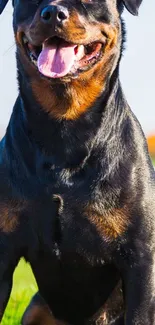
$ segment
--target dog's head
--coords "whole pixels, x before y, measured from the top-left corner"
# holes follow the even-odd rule
[[[17,47],[17,57],[22,65],[26,75],[30,77],[33,84],[33,90],[37,95],[39,91],[38,85],[42,83],[42,88],[46,90],[49,84],[58,83],[69,83],[73,85],[74,80],[74,92],[80,102],[80,97],[79,93],[84,93],[86,89],[85,100],[85,107],[88,100],[90,106],[96,98],[103,90],[105,83],[112,73],[116,66],[120,55],[122,38],[120,16],[123,10],[124,5],[132,14],[137,15],[142,0],[42,0],[14,0],[13,4],[14,8],[13,21],[14,30]],[[7,0],[0,0],[0,11],[2,12],[6,4]],[[48,106],[49,110],[49,103],[43,106]],[[89,83],[89,89],[86,88]],[[80,103],[80,107],[84,106]]]

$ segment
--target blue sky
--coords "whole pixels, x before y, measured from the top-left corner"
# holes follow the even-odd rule
[[[145,134],[155,133],[155,0],[143,0],[138,17],[134,17],[125,11],[124,14],[124,18],[126,22],[127,36],[126,49],[121,64],[120,76],[125,95],[132,109],[138,118],[144,130]],[[4,12],[0,17],[0,134],[3,134],[8,123],[14,102],[17,95],[17,88],[15,62],[15,48],[12,29],[12,11],[10,3],[6,8]]]

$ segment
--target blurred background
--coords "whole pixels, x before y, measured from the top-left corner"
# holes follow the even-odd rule
[[[155,0],[143,0],[138,18],[131,15],[126,11],[124,11],[124,18],[126,22],[127,38],[126,48],[121,63],[120,77],[127,100],[140,122],[147,138],[149,149],[152,159],[155,165]],[[10,1],[3,14],[0,18],[0,138],[4,135],[6,127],[8,123],[14,102],[17,95],[16,69],[15,62],[15,46],[12,29],[12,10]],[[11,324],[16,325],[20,323],[21,316],[27,304],[33,293],[37,290],[37,286],[33,277],[30,267],[22,260],[14,273],[14,286],[10,300],[1,324],[6,325]]]

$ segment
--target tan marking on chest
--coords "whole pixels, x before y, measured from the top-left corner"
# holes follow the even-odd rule
[[[89,206],[86,210],[85,212],[90,221],[96,228],[100,236],[105,238],[107,240],[113,240],[124,234],[129,224],[129,220],[127,210],[126,208],[118,209],[113,209],[106,211],[103,212],[103,214],[92,206]]]
[[[21,213],[25,208],[27,206],[27,202],[24,200],[17,201],[15,200],[11,200],[6,203],[1,202],[0,205],[0,230],[1,230],[5,233],[10,233],[15,231],[18,226]]]
[[[13,232],[16,228],[18,224],[18,219],[16,214],[14,214],[14,212],[10,209],[6,207],[0,207],[0,229],[5,233],[9,233]]]

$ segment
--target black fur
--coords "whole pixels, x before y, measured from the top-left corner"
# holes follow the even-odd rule
[[[86,2],[81,3],[73,0],[71,4],[62,0],[61,4],[70,10],[70,16],[74,9],[86,23],[101,27],[103,23],[118,27],[118,37],[114,52],[107,64],[111,71],[106,77],[102,92],[91,106],[75,120],[57,119],[48,113],[35,98],[31,80],[39,78],[41,84],[44,78],[37,73],[33,75],[29,65],[23,63],[24,55],[21,49],[22,45],[17,42],[17,59],[19,92],[5,137],[1,140],[0,151],[0,230],[0,313],[2,317],[12,286],[12,274],[21,256],[30,262],[38,285],[40,294],[44,299],[35,296],[22,321],[24,325],[51,325],[54,321],[48,323],[43,319],[39,321],[37,317],[29,321],[27,316],[30,312],[33,316],[33,307],[47,303],[55,318],[73,325],[95,324],[103,313],[107,320],[102,319],[102,324],[132,325],[155,325],[155,286],[154,273],[155,263],[154,259],[155,241],[155,173],[149,157],[146,141],[142,129],[127,103],[122,91],[119,79],[119,64],[121,56],[123,39],[123,25],[121,21],[122,3],[114,3],[112,8],[110,1]],[[40,29],[36,12],[47,4],[46,0],[39,3],[14,0],[14,31],[18,39],[18,26],[29,26],[31,38],[46,36],[48,29]],[[70,87],[71,81],[48,81],[50,89],[64,105],[71,91]],[[141,1],[123,1],[130,13],[136,14]],[[112,295],[120,280],[122,283],[123,294]],[[125,317],[123,316],[122,299],[124,299]],[[1,12],[5,4],[1,2]],[[35,27],[32,34],[32,26],[35,22]],[[110,303],[107,310],[107,302],[110,298]],[[41,90],[40,97],[45,96]]]
[[[125,5],[127,9],[131,14],[136,15],[138,14],[138,10],[140,5],[142,2],[142,0],[123,0],[123,2]],[[0,0],[0,14],[2,13],[9,0]],[[13,4],[14,7],[14,4],[15,0],[13,0],[12,4]],[[122,0],[118,0],[118,2],[122,2]]]
[[[134,15],[138,15],[138,10],[142,2],[142,0],[123,0],[124,3],[126,8],[127,8],[130,13]]]

